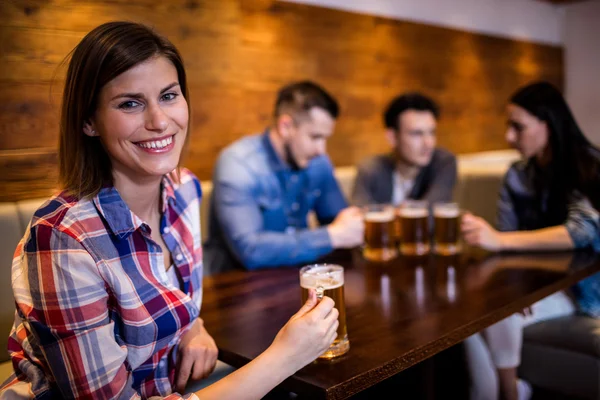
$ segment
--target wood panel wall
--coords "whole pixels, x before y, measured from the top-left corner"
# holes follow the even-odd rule
[[[192,106],[191,149],[185,164],[202,179],[210,179],[215,158],[222,148],[243,135],[262,131],[269,122],[276,91],[283,85],[293,80],[312,79],[322,84],[338,98],[342,113],[328,148],[335,166],[352,165],[371,154],[387,150],[381,119],[382,109],[393,96],[407,90],[419,90],[435,98],[441,104],[442,114],[439,129],[439,144],[457,153],[506,148],[504,137],[506,99],[518,86],[535,79],[547,79],[562,87],[563,71],[563,52],[561,48],[493,37],[438,27],[328,9],[267,0],[36,0],[2,0],[0,6],[0,201],[46,196],[56,185],[56,148],[61,93],[66,67],[60,65],[64,58],[86,33],[105,21],[127,19],[150,24],[173,41],[183,54],[189,76]]]

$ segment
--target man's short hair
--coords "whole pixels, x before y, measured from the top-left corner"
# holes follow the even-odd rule
[[[388,105],[383,115],[385,127],[390,129],[399,130],[399,117],[403,112],[408,110],[423,111],[430,111],[437,120],[439,117],[439,106],[430,98],[418,92],[411,92],[395,97]]]
[[[283,114],[289,114],[293,117],[297,116],[300,117],[307,115],[311,108],[318,107],[327,111],[334,120],[339,116],[339,107],[337,101],[323,88],[314,82],[308,81],[301,81],[289,84],[280,89],[277,95],[274,112],[274,117],[277,118]]]

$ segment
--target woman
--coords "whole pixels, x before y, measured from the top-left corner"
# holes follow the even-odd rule
[[[600,151],[589,142],[579,128],[562,94],[548,82],[536,82],[522,88],[513,95],[508,106],[508,129],[506,135],[507,142],[522,154],[523,160],[513,164],[506,174],[498,202],[498,230],[494,229],[483,219],[470,214],[464,215],[461,227],[465,242],[492,251],[545,251],[590,248],[600,250],[600,220],[598,212],[600,208]],[[600,283],[597,277],[591,277],[577,284],[570,293],[560,292],[535,304],[523,319],[521,315],[512,316],[484,331],[485,343],[478,334],[467,341],[467,351],[474,377],[475,390],[492,388],[492,392],[481,397],[494,396],[495,386],[506,399],[526,398],[525,392],[532,392],[524,382],[517,380],[516,369],[520,362],[523,325],[580,311],[595,317],[600,317]],[[497,370],[497,375],[484,369],[486,350]],[[497,384],[492,383],[497,376]]]
[[[8,345],[16,373],[3,384],[0,397],[69,398],[147,398],[153,396],[177,399],[188,381],[207,377],[216,365],[217,347],[199,317],[202,294],[202,256],[199,213],[201,190],[196,176],[178,165],[188,139],[189,99],[185,70],[179,53],[171,43],[143,25],[125,22],[110,22],[92,30],[75,49],[69,64],[63,99],[60,136],[60,180],[64,190],[38,209],[16,251],[12,272],[12,284],[18,312]],[[258,399],[323,352],[335,338],[338,313],[329,297],[317,302],[315,293],[283,327],[267,350],[247,365],[188,398],[237,398]]]

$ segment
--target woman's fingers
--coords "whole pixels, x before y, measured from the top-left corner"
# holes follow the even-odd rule
[[[193,363],[193,358],[189,357],[184,354],[180,355],[181,362],[177,373],[177,377],[175,386],[176,392],[183,393],[184,391],[192,371]]]

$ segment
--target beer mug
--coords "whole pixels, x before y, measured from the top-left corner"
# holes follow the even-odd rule
[[[399,206],[397,211],[399,216],[401,236],[400,247],[400,253],[408,255],[422,255],[430,252],[429,213],[428,204],[426,201],[414,200],[407,200]]]
[[[444,255],[451,255],[459,253],[461,249],[460,243],[459,224],[460,210],[458,204],[454,202],[438,202],[433,204],[434,226],[434,250],[437,254]]]
[[[309,289],[315,289],[320,300],[324,295],[332,298],[339,313],[338,322],[337,335],[334,341],[330,346],[319,358],[324,359],[330,359],[344,354],[348,351],[350,346],[347,332],[345,302],[344,293],[344,270],[342,266],[333,264],[313,264],[305,266],[300,269],[300,280],[302,304],[307,301]]]
[[[365,225],[365,242],[363,248],[363,258],[373,261],[387,261],[397,256],[398,252],[395,237],[395,210],[393,206],[385,204],[366,205],[363,209]]]

